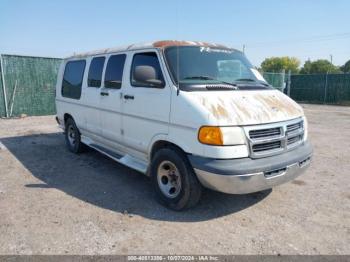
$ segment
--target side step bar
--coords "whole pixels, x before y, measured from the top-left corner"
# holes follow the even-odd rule
[[[82,142],[88,146],[105,155],[109,157],[117,162],[127,166],[140,172],[144,174],[148,173],[147,172],[147,163],[146,163],[135,158],[129,155],[121,155],[111,150],[96,144],[90,142],[91,140],[82,136]]]

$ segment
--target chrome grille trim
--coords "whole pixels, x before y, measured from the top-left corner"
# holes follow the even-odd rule
[[[280,127],[275,127],[277,128],[260,129],[254,130],[250,130],[249,133],[249,137],[253,139],[256,139],[270,137],[270,138],[273,137],[280,136],[282,131]]]
[[[280,149],[281,147],[281,141],[273,141],[275,142],[271,142],[258,144],[253,145],[252,147],[254,151],[254,152],[258,152],[270,150]]]
[[[257,158],[269,156],[281,153],[281,152],[289,150],[301,144],[302,144],[304,136],[304,126],[302,118],[298,118],[292,120],[281,122],[276,123],[259,125],[249,126],[245,126],[244,130],[248,141],[250,153],[250,157]]]

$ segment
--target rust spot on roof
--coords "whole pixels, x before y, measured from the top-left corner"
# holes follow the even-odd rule
[[[224,49],[232,50],[234,50],[230,48],[220,44],[211,43],[195,41],[188,41],[168,40],[162,40],[164,41],[159,41],[148,43],[133,44],[131,45],[104,49],[87,52],[78,54],[75,54],[67,58],[79,58],[83,57],[109,53],[120,52],[131,50],[134,50],[146,48],[158,48],[163,49],[167,47],[174,46],[199,46]]]
[[[215,48],[222,48],[229,49],[229,48],[223,45],[211,43],[195,41],[185,41],[169,40],[165,40],[163,41],[158,41],[153,43],[153,46],[157,48],[164,48],[172,46],[201,46]]]

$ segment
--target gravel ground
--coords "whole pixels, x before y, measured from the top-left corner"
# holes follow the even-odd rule
[[[207,190],[197,208],[184,212],[176,212],[165,209],[154,200],[149,179],[141,174],[119,164],[92,150],[78,156],[66,151],[63,134],[58,128],[53,117],[29,117],[21,119],[0,120],[0,208],[0,254],[276,254],[350,254],[350,107],[303,105],[309,120],[309,135],[315,151],[313,161],[309,170],[295,181],[264,192],[246,195],[227,195]]]

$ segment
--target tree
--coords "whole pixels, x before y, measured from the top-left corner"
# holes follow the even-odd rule
[[[340,67],[341,71],[345,73],[350,73],[350,60],[348,60],[344,65]]]
[[[306,60],[308,61],[305,61],[304,66],[301,68],[300,73],[301,74],[311,74],[311,72],[312,62],[310,60]]]
[[[298,58],[285,56],[286,57],[276,57],[266,58],[261,64],[261,69],[265,72],[272,72],[279,73],[283,71],[283,70],[287,71],[291,70],[292,73],[296,74],[299,70],[300,61],[297,59]]]
[[[324,59],[320,59],[315,61],[309,61],[311,60],[306,61],[300,71],[301,74],[318,74],[333,73],[337,73],[341,72],[339,68],[331,63],[330,61]]]

